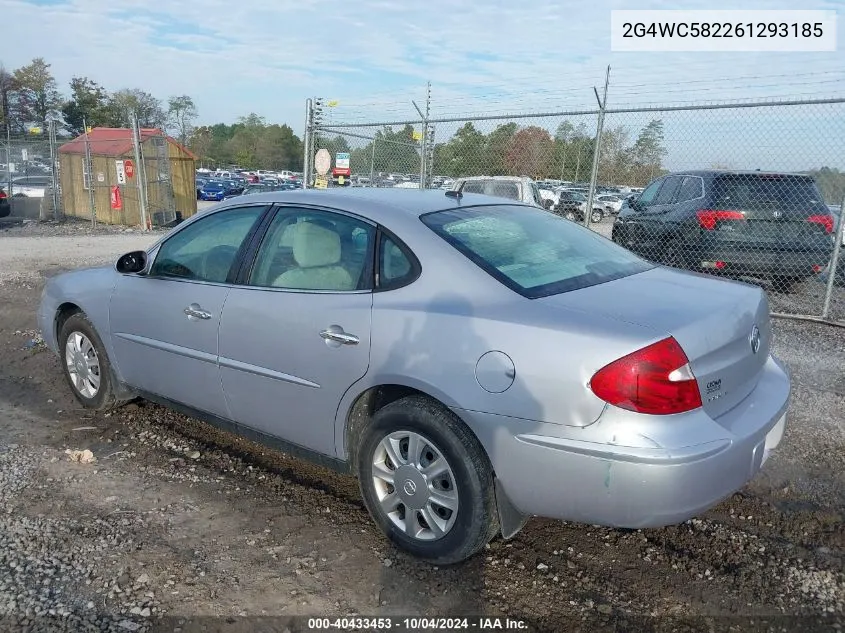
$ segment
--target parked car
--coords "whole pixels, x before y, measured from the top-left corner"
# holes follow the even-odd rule
[[[276,190],[276,188],[269,185],[259,184],[248,184],[242,191],[241,195],[250,195],[260,193],[267,193]]]
[[[614,194],[609,194],[607,195],[599,195],[596,199],[597,203],[603,206],[606,214],[618,214],[621,209],[623,201],[622,197]]]
[[[788,293],[793,284],[817,274],[827,266],[832,252],[833,218],[811,176],[787,173],[707,170],[667,175],[651,182],[630,207],[620,212],[612,230],[612,240],[647,258],[676,267],[728,276],[749,277],[771,282],[775,290]]]
[[[47,346],[61,356],[61,370],[80,404],[101,411],[140,396],[264,443],[357,475],[365,504],[377,524],[397,546],[436,564],[454,563],[475,554],[498,531],[511,538],[531,515],[628,528],[659,526],[685,521],[741,488],[760,469],[784,433],[791,381],[783,365],[770,354],[772,333],[766,294],[758,287],[656,266],[589,230],[530,204],[452,191],[341,188],[324,191],[275,192],[226,202],[186,220],[146,250],[124,254],[114,266],[68,272],[48,279],[36,317]]]
[[[13,179],[11,185],[11,195],[15,197],[38,197],[43,198],[47,189],[52,186],[52,178],[49,176],[39,175],[35,176],[31,175],[18,177]]]
[[[201,188],[200,193],[200,200],[209,201],[221,201],[225,199],[227,191],[227,187],[223,182],[214,180],[206,182]]]
[[[0,186],[0,218],[6,217],[10,215],[11,211],[11,206],[10,201],[7,194],[4,189]]]
[[[510,176],[479,176],[455,179],[452,185],[452,190],[460,190],[464,193],[476,193],[518,201],[527,204],[543,208],[547,208],[536,184],[531,178]]]
[[[563,190],[559,192],[558,202],[554,209],[554,211],[570,221],[579,222],[584,222],[588,199],[586,195],[578,191],[570,190]],[[595,201],[592,206],[591,223],[598,223],[602,221],[605,215],[604,209]]]

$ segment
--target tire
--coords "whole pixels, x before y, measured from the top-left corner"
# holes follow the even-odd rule
[[[604,216],[603,212],[599,210],[593,210],[591,214],[591,223],[599,223],[603,220]]]
[[[564,212],[563,217],[566,219],[574,222],[577,221],[577,216],[575,212],[571,210]]]
[[[74,395],[85,408],[101,411],[110,410],[126,401],[116,399],[111,366],[102,341],[91,323],[83,313],[77,312],[69,317],[64,323],[59,334],[59,347],[64,376]],[[86,365],[87,376],[80,375],[80,371]],[[91,364],[92,354],[96,364]]]
[[[356,465],[360,488],[365,505],[378,526],[395,546],[419,558],[438,565],[454,564],[470,558],[488,543],[498,530],[492,468],[476,437],[447,409],[423,396],[409,396],[389,404],[378,411],[360,439]],[[443,459],[447,470],[436,477],[426,477],[419,468],[409,464],[407,449],[415,437],[419,444],[419,460],[414,460],[424,468]],[[392,501],[389,512],[381,505],[384,500]],[[444,505],[430,499],[431,490]],[[418,509],[409,515],[409,501]],[[403,485],[399,487],[396,479],[399,470]],[[426,515],[434,526],[424,524]],[[413,523],[406,522],[408,516],[414,516]],[[392,463],[391,453],[399,464]]]

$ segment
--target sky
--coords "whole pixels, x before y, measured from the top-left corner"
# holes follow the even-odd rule
[[[619,107],[780,98],[845,97],[845,0],[801,0],[801,8],[838,11],[837,52],[814,53],[644,53],[610,51],[610,10],[615,9],[737,9],[737,4],[717,0],[629,1],[534,0],[530,5],[496,0],[429,0],[417,3],[382,0],[359,0],[343,3],[308,0],[207,0],[183,3],[161,0],[0,0],[0,18],[4,24],[0,61],[10,71],[38,56],[47,59],[63,91],[73,76],[87,76],[110,90],[142,88],[165,100],[170,95],[190,94],[199,109],[199,123],[231,122],[251,112],[303,132],[306,97],[320,96],[339,103],[327,113],[331,123],[399,121],[418,118],[411,100],[425,108],[427,82],[431,82],[431,114],[438,117],[577,110],[596,107],[593,87],[603,88],[606,66],[611,65],[608,106]],[[671,115],[679,123],[667,127],[671,162],[683,163],[684,144],[697,137],[723,136],[736,142],[728,151],[715,152],[710,159],[728,161],[752,130],[763,129],[772,139],[795,138],[800,146],[785,162],[824,150],[819,160],[845,162],[845,104],[794,109],[780,118],[738,111],[731,116],[710,112],[700,117]],[[795,9],[795,0],[744,0],[742,9]],[[629,115],[630,126],[643,120],[644,114]],[[479,123],[481,130],[490,132],[497,122]],[[765,160],[767,151],[762,146],[753,158]],[[583,119],[594,128],[595,117]]]

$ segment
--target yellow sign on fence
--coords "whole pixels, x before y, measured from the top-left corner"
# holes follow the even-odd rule
[[[326,178],[318,175],[315,179],[314,187],[318,189],[326,189],[328,186],[328,182]]]

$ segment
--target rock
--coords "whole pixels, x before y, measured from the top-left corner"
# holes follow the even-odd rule
[[[604,614],[604,615],[608,615],[612,613],[612,608],[610,605],[606,604],[600,604],[597,608],[598,612]]]
[[[139,584],[144,585],[149,583],[150,582],[150,578],[148,574],[144,573],[143,573],[136,579],[136,583]]]
[[[542,571],[546,571],[550,568],[544,563],[539,563],[537,566],[537,570]]]
[[[190,459],[195,460],[199,459],[201,457],[201,453],[198,451],[192,451],[187,454],[187,455]]]
[[[386,557],[383,561],[384,566],[387,567],[391,567],[393,563],[392,563],[391,559],[387,558]]]
[[[64,452],[69,456],[69,461],[86,464],[95,462],[96,458],[91,451],[87,449],[81,450],[74,450],[68,449]]]
[[[150,617],[151,613],[151,611],[149,607],[145,607],[140,611],[140,615],[143,617]]]

